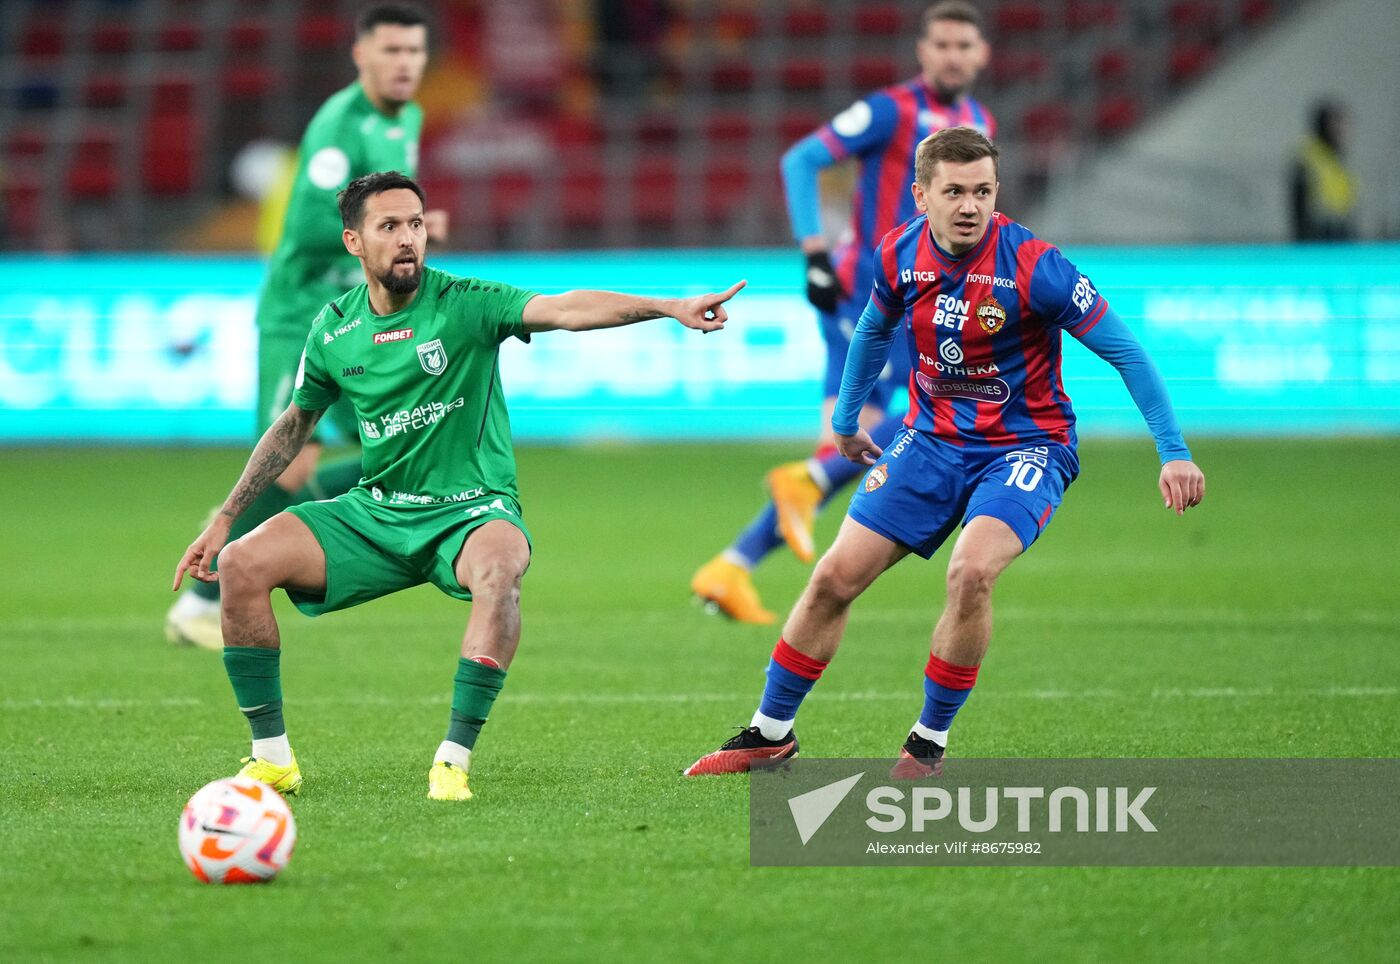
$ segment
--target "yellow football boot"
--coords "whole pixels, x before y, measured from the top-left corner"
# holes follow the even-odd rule
[[[772,469],[764,479],[778,515],[780,532],[789,547],[802,562],[811,562],[815,556],[814,533],[814,518],[823,498],[823,492],[808,472],[805,462],[791,462]]]
[[[707,609],[716,610],[738,622],[765,625],[773,624],[776,620],[775,614],[763,608],[749,572],[741,566],[717,555],[694,574],[690,586],[696,597],[705,603]]]
[[[286,766],[280,766],[259,758],[241,758],[244,765],[237,775],[251,778],[266,783],[284,795],[297,795],[304,780],[294,754],[291,763]]]
[[[429,788],[427,794],[429,799],[451,801],[471,799],[473,795],[468,786],[468,772],[450,762],[440,761],[433,764],[428,775]]]

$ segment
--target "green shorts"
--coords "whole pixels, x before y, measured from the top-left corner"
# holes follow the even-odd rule
[[[287,509],[310,528],[326,556],[326,590],[323,596],[287,590],[287,595],[299,610],[310,617],[339,610],[428,582],[454,598],[470,601],[473,595],[457,581],[453,567],[469,533],[487,522],[500,518],[518,527],[530,542],[530,535],[521,518],[519,503],[508,496],[489,496],[474,502],[392,508],[377,503],[365,488],[357,488],[332,500],[303,503]]]

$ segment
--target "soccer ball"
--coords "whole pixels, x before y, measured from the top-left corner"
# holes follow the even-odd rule
[[[181,816],[178,835],[179,846],[186,865],[199,880],[206,883],[256,883],[270,880],[287,864],[296,840],[296,828],[293,816],[283,797],[269,785],[245,776],[213,781],[196,792],[186,805]]]

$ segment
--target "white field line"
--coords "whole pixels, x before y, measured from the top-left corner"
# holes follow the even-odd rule
[[[1294,689],[1214,687],[1210,688],[1162,688],[1138,691],[1100,688],[1077,690],[1038,689],[978,691],[979,699],[1048,701],[1099,700],[1122,701],[1252,699],[1382,699],[1400,697],[1400,687],[1356,686]],[[507,693],[504,698],[512,704],[553,706],[651,704],[697,704],[753,701],[755,693]],[[0,711],[53,710],[130,710],[146,708],[181,709],[225,706],[225,701],[202,700],[194,697],[161,697],[148,700],[64,697],[9,698],[0,701]],[[447,706],[451,694],[444,694],[403,699],[380,696],[294,699],[295,705],[394,706]],[[830,692],[819,695],[822,702],[871,702],[884,701],[917,702],[922,698],[916,686],[905,692]]]
[[[1132,609],[1084,610],[1072,608],[1005,605],[995,608],[998,619],[1036,622],[1044,625],[1098,627],[1160,625],[1179,628],[1288,629],[1304,626],[1337,626],[1400,628],[1400,609],[1352,610],[1344,613],[1318,609],[1265,612],[1251,612],[1228,609]],[[8,619],[0,628],[0,643],[21,642],[25,634],[145,632],[154,640],[162,639],[161,615],[124,614],[119,616],[92,616]],[[452,612],[445,610],[422,617],[376,615],[370,626],[340,617],[333,623],[310,624],[298,614],[282,619],[284,633],[292,639],[303,632],[309,635],[336,633],[371,639],[380,634],[401,638],[399,631],[419,629],[432,638],[442,634],[441,623],[453,624]],[[532,627],[576,628],[581,618],[603,621],[610,626],[666,624],[696,613],[694,609],[680,605],[659,611],[622,609],[612,612],[523,612],[526,637]],[[941,598],[924,607],[868,606],[852,612],[852,636],[859,633],[862,625],[927,621],[930,629],[942,605]],[[705,618],[704,625],[722,628],[727,625],[717,618]],[[464,627],[468,610],[463,606],[460,621]],[[611,628],[603,628],[598,635],[612,635]]]

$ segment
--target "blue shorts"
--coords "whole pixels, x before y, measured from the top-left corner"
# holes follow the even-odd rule
[[[875,465],[868,470],[847,511],[857,523],[929,559],[958,525],[984,514],[1005,522],[1016,534],[1026,550],[1049,522],[1080,467],[1074,448],[1052,441],[1016,446],[986,447],[959,446],[907,427],[893,439]]]
[[[836,313],[817,312],[827,351],[823,388],[825,398],[833,398],[838,395],[846,359],[857,321],[867,302],[849,299],[840,303]],[[887,411],[896,392],[907,387],[910,376],[910,354],[905,343],[906,337],[902,325],[890,350],[890,358],[866,404]]]

